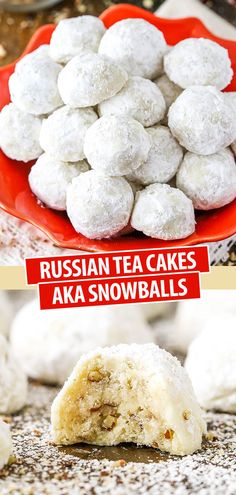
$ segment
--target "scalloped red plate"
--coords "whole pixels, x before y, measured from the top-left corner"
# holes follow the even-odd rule
[[[90,251],[102,251],[135,249],[159,247],[191,245],[207,242],[222,240],[236,233],[236,200],[223,208],[209,212],[197,212],[197,219],[196,232],[185,240],[167,242],[152,239],[137,233],[108,240],[97,241],[91,240],[75,232],[66,215],[41,206],[31,191],[28,184],[28,174],[32,163],[26,164],[11,160],[0,151],[0,207],[9,213],[36,226],[42,231],[57,245],[64,248],[80,249]],[[172,45],[187,37],[205,37],[216,41],[224,47],[228,49],[234,71],[234,77],[227,90],[236,91],[236,42],[219,38],[210,33],[200,20],[193,18],[189,18],[173,20],[159,18],[140,8],[125,4],[121,4],[105,10],[101,16],[107,28],[121,19],[142,17],[162,30],[168,43]],[[49,43],[52,33],[55,28],[55,25],[46,25],[37,30],[28,45],[22,56],[32,51],[44,43]],[[0,68],[0,109],[10,101],[8,86],[8,80],[14,69],[16,63]]]

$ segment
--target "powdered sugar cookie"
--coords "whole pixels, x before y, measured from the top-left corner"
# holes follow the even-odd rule
[[[99,106],[99,112],[100,116],[109,114],[112,115],[125,115],[133,118],[140,122],[145,127],[149,127],[160,121],[164,116],[166,107],[164,99],[161,92],[154,83],[146,79],[139,77],[130,77],[129,79],[121,91],[111,98],[103,102]]]
[[[135,203],[131,219],[131,224],[133,228],[142,232],[146,235],[155,238],[166,240],[171,240],[185,238],[192,234],[195,230],[195,222],[194,211],[192,203],[183,192],[166,184],[152,184],[136,194]]]
[[[125,442],[133,442],[139,445],[151,446],[175,455],[184,455],[192,453],[201,447],[202,436],[206,431],[206,426],[187,375],[176,358],[153,344],[139,345],[132,344],[94,350],[80,359],[69,378],[53,403],[51,416],[53,441],[57,444],[67,445],[82,442],[98,445],[115,445]]]
[[[61,66],[53,61],[48,55],[48,47],[44,47],[25,56],[16,64],[15,71],[9,78],[9,88],[12,102],[20,109],[25,112],[36,115],[48,114],[63,104],[58,91],[57,84],[58,76],[61,70]]]
[[[167,116],[168,110],[172,104],[181,93],[182,92],[182,88],[181,88],[170,80],[167,76],[168,75],[164,74],[154,81],[160,90],[164,98],[166,105],[166,114],[163,119],[163,124],[164,122],[167,126],[168,120]]]
[[[183,88],[195,85],[211,85],[216,87],[220,90],[224,89],[230,82],[233,76],[233,72],[229,55],[227,50],[215,42],[211,40],[203,38],[188,38],[181,41],[170,50],[164,57],[164,68],[167,75],[173,82]]]
[[[212,86],[192,86],[181,93],[181,94],[171,106],[169,110],[168,119],[168,123],[172,133],[177,139],[181,145],[191,152],[204,155],[209,155],[215,153],[228,146],[233,142],[236,137],[236,121],[234,111],[228,104],[223,93],[222,93]]]
[[[6,337],[8,336],[11,322],[12,321],[13,313],[13,308],[9,298],[6,292],[2,290],[1,289],[0,296],[0,336],[1,334]]]
[[[0,470],[5,466],[3,465],[7,464],[11,454],[12,454],[13,448],[11,435],[9,427],[5,422],[0,419]]]
[[[140,166],[147,158],[151,145],[151,139],[141,124],[132,118],[124,116],[106,115],[99,119],[90,127],[85,136],[84,149],[85,155],[92,168],[100,172],[110,176],[117,176],[126,175]]]
[[[163,56],[167,48],[163,33],[154,26],[143,19],[127,19],[117,22],[107,30],[101,41],[99,48],[99,53],[106,55],[111,58],[123,67],[127,71],[129,75],[140,76],[149,79],[153,79],[162,73],[163,65]]]
[[[102,55],[90,52],[86,52],[76,56],[63,68],[58,79],[58,86],[60,94],[64,103],[74,108],[94,106],[103,101],[113,96],[122,89],[128,78],[127,73],[110,59]]]
[[[14,321],[11,334],[11,340],[13,348],[17,352],[19,360],[27,375],[44,383],[56,383],[63,384],[73,369],[79,358],[85,353],[94,349],[98,346],[104,346],[122,343],[144,343],[153,341],[152,331],[146,323],[139,307],[133,305],[89,307],[68,309],[40,311],[38,302],[36,299],[26,304],[17,314]],[[35,327],[32,333],[32,326]]]
[[[11,350],[8,343],[4,337],[0,334],[0,414],[11,414],[20,410],[26,404],[27,394],[27,378],[17,359],[17,349],[15,355]]]
[[[57,159],[55,159],[51,156],[44,153],[32,167],[28,178],[31,189],[38,198],[49,207],[56,210],[66,210],[66,191],[73,178],[90,169],[86,161],[81,161],[73,163],[63,162]]]
[[[75,162],[82,160],[85,156],[83,149],[85,134],[88,129],[98,118],[96,112],[89,108],[83,109],[72,109],[68,106],[64,106],[56,111],[43,121],[40,136],[40,143],[43,150],[58,160],[64,161]]]
[[[96,171],[92,170],[73,180],[67,191],[67,212],[71,222],[76,231],[91,239],[99,239],[112,237],[126,227],[129,221],[133,205],[134,199],[132,189],[129,184],[124,178],[118,177],[110,177],[99,175]]]
[[[14,104],[10,103],[3,108],[0,114],[0,145],[5,155],[14,160],[27,162],[37,158],[41,155],[42,149],[39,142],[39,138],[42,122],[42,121],[39,117],[27,114],[17,108]]]
[[[236,342],[236,335],[235,331],[236,321],[236,317],[223,314],[216,317],[212,316],[206,323],[202,331],[191,344],[188,351],[185,367],[191,379],[196,396],[201,406],[207,409],[214,409],[226,412],[236,413],[236,368],[235,364]]]
[[[147,185],[158,182],[161,183],[165,183],[172,179],[176,173],[179,166],[183,158],[183,150],[177,141],[172,135],[168,127],[162,126],[157,126],[147,129],[147,131],[153,142],[146,161],[138,168],[128,175],[129,179],[140,183],[143,185]]]
[[[221,207],[231,202],[236,196],[236,167],[233,155],[229,148],[212,155],[206,156],[197,155],[187,152],[177,174],[177,187],[183,191],[192,201],[195,209],[207,210]]]
[[[57,63],[66,63],[76,55],[84,51],[90,51],[97,52],[100,41],[105,31],[104,23],[98,18],[90,15],[85,15],[74,18],[64,19],[59,22],[51,37],[50,48],[50,55]]]

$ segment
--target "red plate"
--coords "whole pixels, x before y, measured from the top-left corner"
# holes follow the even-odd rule
[[[75,232],[66,215],[41,206],[30,190],[27,179],[31,164],[25,164],[10,160],[0,150],[0,207],[9,213],[38,227],[57,245],[61,247],[80,249],[91,251],[100,251],[136,249],[152,247],[160,247],[188,245],[221,240],[236,233],[236,201],[220,209],[209,212],[197,212],[197,221],[196,232],[185,240],[165,242],[149,238],[137,233],[127,236],[119,237],[115,239],[99,241],[90,240]],[[124,18],[138,17],[145,19],[163,31],[168,44],[175,44],[186,37],[205,37],[216,41],[223,46],[228,49],[231,58],[234,71],[234,78],[227,90],[236,91],[236,42],[221,39],[216,37],[209,32],[199,19],[191,18],[171,20],[159,18],[144,10],[127,4],[121,4],[105,10],[101,17],[107,27]],[[51,35],[55,27],[54,25],[46,25],[38,30],[32,38],[23,55],[32,51],[42,44],[50,42]],[[0,69],[0,109],[9,102],[8,80],[14,69],[15,63]]]

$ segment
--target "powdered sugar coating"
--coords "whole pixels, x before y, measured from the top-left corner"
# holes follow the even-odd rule
[[[83,354],[92,350],[99,346],[102,347],[119,343],[131,343],[135,341],[139,343],[153,342],[152,329],[147,325],[140,309],[133,305],[89,307],[68,309],[40,311],[38,300],[34,299],[23,306],[16,316],[12,327],[11,338],[12,345],[25,372],[28,376],[43,383],[63,384],[70,374],[78,360]],[[35,330],[32,332],[32,325]]]
[[[34,159],[38,158],[42,152],[42,149],[39,142],[39,138],[42,122],[41,118],[33,115],[27,114],[19,109],[15,104],[11,103],[3,108],[0,114],[0,145],[5,155],[14,160],[27,162]]]
[[[183,192],[166,184],[152,184],[136,194],[135,203],[131,219],[131,225],[137,230],[141,231],[146,235],[157,239],[170,240],[185,238],[192,234],[195,230],[195,222],[194,211],[192,203]]]
[[[202,436],[206,431],[206,425],[203,419],[200,407],[197,403],[189,378],[177,359],[154,344],[139,345],[135,344],[122,345],[97,349],[81,357],[68,380],[56,398],[53,403],[51,416],[53,441],[57,444],[62,444],[66,445],[81,442],[100,445],[116,445],[123,442],[134,442],[140,445],[150,446],[178,455],[184,455],[192,453],[201,447]],[[94,373],[99,375],[94,385],[92,378]],[[112,418],[114,422],[112,427],[106,426]],[[83,401],[77,399],[82,395]]]
[[[82,161],[71,163],[61,161],[45,153],[44,153],[31,168],[28,178],[31,189],[38,198],[49,207],[56,210],[66,210],[66,191],[73,178],[90,169],[86,161]]]
[[[0,336],[1,334],[6,337],[8,336],[11,322],[12,321],[13,313],[13,308],[10,300],[7,293],[6,292],[2,290],[0,293]]]
[[[203,38],[188,38],[181,41],[168,52],[164,58],[164,68],[168,78],[181,87],[184,88],[195,85],[211,85],[216,87],[220,90],[224,89],[231,81],[233,74],[230,58],[227,50],[215,42],[211,40]]]
[[[122,89],[122,90],[110,99],[103,102],[99,105],[99,115],[101,116],[109,114],[112,115],[123,115],[134,118],[138,121],[145,127],[149,127],[160,121],[164,116],[166,108],[164,99],[161,92],[152,81],[139,77],[135,76],[130,78]]]
[[[62,67],[51,59],[48,55],[48,48],[44,46],[39,49],[25,56],[16,64],[15,71],[9,78],[9,88],[12,102],[21,110],[34,115],[48,114],[63,104],[59,94],[57,86],[57,79]]]
[[[124,116],[106,115],[96,121],[88,130],[85,137],[84,146],[84,152],[86,157],[92,168],[109,176],[120,176],[128,174],[140,166],[147,158],[151,145],[151,138],[141,124],[132,118]]]
[[[56,111],[43,121],[40,136],[40,144],[44,151],[51,155],[56,159],[63,161],[75,162],[83,159],[85,156],[83,149],[85,134],[88,129],[98,118],[96,112],[90,108],[82,109],[72,109],[68,106],[64,106]]]
[[[139,182],[143,185],[147,185],[158,182],[161,183],[166,183],[175,175],[180,164],[183,158],[183,150],[177,141],[172,135],[168,127],[159,125],[146,130],[152,139],[152,145],[146,161],[137,169],[128,175],[128,179]]]
[[[129,75],[140,76],[149,79],[153,79],[162,73],[163,65],[163,56],[167,48],[163,33],[154,26],[143,19],[127,19],[117,22],[108,29],[102,39],[99,48],[99,53],[106,55],[110,57],[119,64],[127,71]]]
[[[236,413],[236,368],[235,364],[236,342],[236,334],[235,330],[236,322],[236,317],[223,314],[216,317],[212,316],[206,323],[201,332],[190,345],[185,365],[185,367],[190,377],[198,400],[202,407],[209,409],[213,409],[232,413]]]
[[[163,74],[157,79],[153,82],[157,85],[161,92],[164,98],[166,106],[166,114],[163,119],[163,124],[164,122],[166,126],[168,122],[167,114],[169,108],[179,95],[181,94],[182,90],[179,86],[174,83],[168,78],[166,74]]]
[[[8,461],[13,450],[12,440],[10,431],[9,427],[5,422],[0,419],[0,471]]]
[[[27,378],[17,359],[17,354],[13,353],[8,343],[4,337],[0,334],[0,414],[11,414],[20,410],[26,404],[27,396]]]
[[[229,148],[212,155],[206,156],[197,155],[187,152],[177,174],[177,187],[183,191],[192,201],[195,209],[208,210],[221,207],[233,201],[236,196],[236,164],[232,153]]]
[[[71,222],[76,231],[91,239],[97,239],[108,238],[118,233],[128,224],[133,206],[134,198],[131,187],[125,179],[120,177],[109,177],[101,175],[93,170],[85,173],[73,180],[67,191],[67,212]]]
[[[105,31],[104,23],[97,17],[89,15],[85,15],[74,18],[64,19],[59,22],[51,37],[50,46],[50,55],[52,59],[59,63],[66,63],[75,56],[84,51],[92,51],[97,52],[100,41]]]
[[[58,86],[63,102],[73,108],[94,106],[103,101],[111,97],[121,90],[128,78],[127,73],[112,60],[105,56],[90,52],[86,52],[76,56],[64,67],[59,76],[58,81]]]
[[[168,123],[172,133],[177,139],[181,145],[185,147],[188,151],[202,155],[209,155],[215,153],[228,146],[232,143],[236,136],[236,121],[234,111],[227,102],[223,93],[212,86],[193,86],[181,92],[181,94],[171,106],[168,115]]]

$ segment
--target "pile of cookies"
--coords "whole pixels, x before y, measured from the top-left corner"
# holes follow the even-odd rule
[[[29,174],[29,183],[32,191],[42,203],[56,210],[65,210],[75,230],[91,239],[109,238],[134,229],[154,238],[171,240],[189,237],[195,230],[195,210],[208,210],[221,207],[233,201],[236,196],[236,168],[233,154],[229,147],[236,138],[236,116],[234,95],[223,93],[234,75],[227,50],[211,40],[190,38],[182,41],[172,48],[168,46],[161,31],[143,19],[124,19],[106,30],[101,20],[90,15],[60,21],[52,36],[50,45],[43,45],[20,60],[9,80],[9,87],[12,103],[4,107],[0,115],[0,144],[3,152],[12,159],[26,162],[37,159]]]

